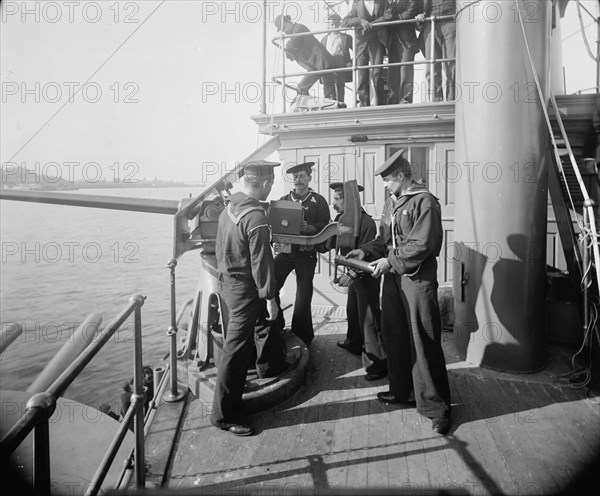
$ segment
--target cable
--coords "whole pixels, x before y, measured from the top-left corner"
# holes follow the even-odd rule
[[[466,5],[456,12],[455,17],[457,19],[460,13],[473,5],[477,3],[480,3],[481,0],[473,0],[473,1]]]
[[[593,317],[589,319],[584,333],[584,337],[581,347],[572,357],[572,366],[575,370],[570,374],[569,381],[574,383],[583,373],[584,377],[583,382],[578,382],[575,387],[587,387],[591,381],[592,351],[593,343],[590,343],[587,367],[575,369],[575,359],[585,347],[591,330],[596,328],[596,324],[598,320],[598,310],[596,304],[591,304],[590,310]],[[526,48],[548,130],[552,140],[556,160],[563,177],[564,173],[557,148],[556,142],[549,118],[548,110],[544,101],[543,94],[528,42],[519,4],[519,0],[515,0],[521,28]],[[600,256],[598,252],[598,236],[596,232],[596,223],[593,208],[588,208],[590,228],[583,226],[577,221],[583,234],[582,242],[589,238],[593,253],[593,258],[596,264],[596,280],[600,288]],[[554,95],[550,93],[551,101],[556,114],[556,118],[580,187],[584,196],[584,200],[589,200],[589,196],[581,177],[565,130],[562,121]],[[582,274],[587,275],[591,270],[592,258],[590,258],[588,267],[582,267]],[[589,246],[584,246],[585,250]],[[598,338],[600,343],[600,334]],[[570,192],[567,188],[570,197]]]
[[[581,12],[581,2],[578,0],[576,4],[577,5],[577,9],[580,26],[580,29],[584,43],[584,44],[589,55],[597,64],[599,61],[598,57],[593,54],[590,47],[589,42],[585,33],[585,29],[583,25],[583,20]]]

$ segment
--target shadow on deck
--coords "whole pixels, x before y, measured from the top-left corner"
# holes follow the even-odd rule
[[[364,381],[360,357],[351,355],[334,345],[345,336],[346,324],[341,318],[326,315],[315,323],[316,337],[311,346],[307,380],[294,395],[282,403],[252,417],[258,435],[248,438],[238,438],[213,427],[208,420],[212,397],[188,398],[182,408],[183,414],[175,450],[165,465],[165,478],[154,477],[154,481],[168,493],[239,494],[559,494],[579,481],[582,471],[593,463],[600,447],[600,405],[597,397],[586,397],[586,391],[574,388],[564,377],[570,372],[570,352],[562,348],[548,348],[548,367],[535,374],[508,374],[475,367],[457,357],[451,332],[444,333],[443,338],[452,395],[452,429],[447,437],[432,432],[430,421],[411,408],[380,404],[375,397],[376,392],[387,389],[386,378],[372,383]],[[156,476],[155,466],[151,466],[149,477]]]

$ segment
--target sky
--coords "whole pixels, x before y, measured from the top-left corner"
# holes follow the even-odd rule
[[[2,88],[0,127],[0,162],[22,165],[35,171],[68,179],[118,181],[155,178],[195,183],[212,182],[205,172],[214,169],[214,164],[230,169],[269,138],[260,134],[250,116],[259,114],[262,74],[263,0],[227,1],[210,0],[74,1],[4,1],[0,7],[0,77]],[[563,53],[568,93],[595,86],[595,64],[587,54],[578,27],[576,3],[571,1],[562,25]],[[325,29],[326,8],[323,0],[286,0],[286,13],[313,30]],[[278,35],[271,21],[282,11],[282,1],[267,0],[268,40]],[[280,57],[269,41],[266,59],[268,79],[281,69]],[[280,111],[279,92],[271,83],[267,92],[267,112]],[[583,12],[591,49],[595,51],[596,28],[591,18]],[[588,0],[582,3],[598,16],[598,1]],[[338,8],[343,16],[349,7],[343,1]]]

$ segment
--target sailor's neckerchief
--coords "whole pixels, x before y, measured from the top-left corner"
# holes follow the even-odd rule
[[[296,194],[294,190],[290,191],[290,196],[291,200],[299,203],[303,203],[309,199],[315,192],[310,188],[309,188],[307,193],[304,197],[300,197]]]

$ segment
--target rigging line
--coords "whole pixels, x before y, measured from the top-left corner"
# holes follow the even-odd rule
[[[580,33],[581,31],[581,29],[577,29],[577,30],[570,34],[566,36],[561,39],[561,42],[565,42],[567,40]],[[584,30],[596,23],[596,21],[592,20],[590,23],[584,26],[583,27]]]
[[[593,54],[589,45],[589,42],[585,33],[585,29],[583,26],[583,20],[581,12],[581,2],[577,0],[577,9],[581,32],[584,43],[584,44],[589,55],[594,61],[599,62],[598,58]]]
[[[554,152],[557,164],[561,164],[556,145],[556,143],[549,117],[547,108],[543,98],[543,94],[538,76],[530,49],[520,9],[519,0],[515,0],[515,4],[519,15],[519,20],[526,48],[536,85],[541,105],[554,148]],[[550,92],[550,99],[556,115],[556,118],[568,152],[570,160],[585,200],[589,200],[589,196],[584,185],[567,136],[554,95]],[[589,226],[592,236],[592,251],[594,260],[596,264],[595,270],[597,283],[600,283],[600,254],[598,244],[598,236],[596,230],[596,222],[593,208],[584,205],[588,213]],[[577,223],[581,226],[578,219]]]
[[[589,11],[587,7],[585,7],[581,1],[582,0],[577,0],[577,2],[580,6],[590,17],[594,19],[595,17],[590,10]]]
[[[558,153],[556,141],[552,128],[547,107],[544,101],[544,96],[539,79],[531,53],[520,9],[519,0],[515,0],[515,4],[519,18],[521,28],[524,39],[525,46],[534,78],[542,109],[553,146],[553,149],[556,161],[561,173],[564,178],[565,174],[562,165],[561,159]],[[566,138],[566,134],[561,127],[561,133],[565,139],[565,143],[570,154],[572,154],[570,147]],[[556,105],[554,105],[555,111],[557,115],[557,120],[561,123],[560,118],[560,114]],[[567,190],[571,204],[574,207],[574,203],[569,189]],[[578,225],[582,231],[583,229],[581,222],[577,219]],[[573,165],[577,176],[578,169],[575,164]],[[555,104],[553,97],[551,101]],[[588,197],[584,192],[584,197]]]
[[[455,15],[455,19],[458,19],[459,14],[463,13],[461,12],[467,9],[473,5],[477,3],[480,3],[481,0],[473,0],[473,1],[465,5],[457,11]]]
[[[136,34],[139,30],[146,22],[162,5],[167,0],[162,0],[160,3],[136,28],[104,61],[73,94],[36,132],[16,151],[8,161],[11,162],[43,129],[47,125],[48,125],[65,106],[74,100],[74,98],[89,81],[94,77],[131,38],[132,36]]]

